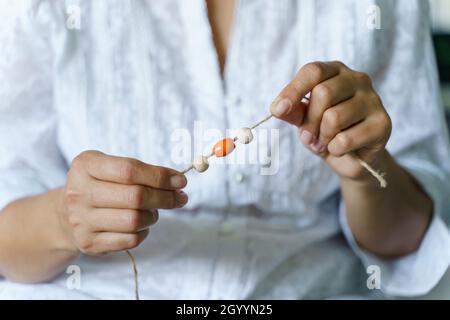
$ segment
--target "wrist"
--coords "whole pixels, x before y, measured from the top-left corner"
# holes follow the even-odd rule
[[[54,218],[56,222],[55,227],[56,232],[54,237],[55,245],[55,250],[62,251],[72,252],[74,254],[79,254],[80,252],[73,240],[72,234],[69,227],[66,217],[67,217],[66,207],[64,203],[64,188],[61,188],[51,191],[52,205],[54,209],[52,211],[54,214]]]

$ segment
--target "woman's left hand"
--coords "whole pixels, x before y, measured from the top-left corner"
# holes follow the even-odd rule
[[[315,153],[322,156],[339,176],[355,180],[366,179],[367,174],[358,162],[348,154],[354,152],[362,159],[370,164],[376,163],[385,153],[385,147],[391,132],[391,122],[389,117],[372,85],[371,80],[367,74],[352,70],[340,62],[315,62],[304,65],[292,81],[283,89],[271,106],[271,111],[273,115],[298,127],[302,143]],[[310,92],[310,100],[302,99]]]

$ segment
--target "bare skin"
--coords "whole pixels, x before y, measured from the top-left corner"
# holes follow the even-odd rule
[[[85,151],[75,158],[68,173],[65,187],[37,196],[15,201],[5,208],[0,216],[0,271],[3,276],[18,282],[38,282],[50,280],[64,270],[69,263],[81,253],[95,255],[130,249],[139,245],[149,235],[149,227],[158,221],[158,209],[172,209],[184,206],[188,200],[187,195],[180,190],[187,184],[186,178],[175,170],[146,164],[134,159],[109,156],[97,151]]]
[[[416,182],[390,155],[385,148],[391,132],[391,121],[367,75],[350,69],[338,62],[323,63],[318,62],[305,65],[292,81],[280,93],[271,107],[272,113],[279,118],[298,127],[302,142],[310,150],[323,158],[340,177],[342,195],[346,206],[348,222],[356,240],[363,248],[384,257],[396,257],[415,251],[419,246],[428,226],[432,213],[432,201],[421,189]],[[226,59],[235,4],[235,0],[208,0],[209,15],[222,72]],[[381,189],[374,178],[367,173],[348,153],[355,152],[364,160],[386,174],[390,184],[387,189]],[[276,113],[275,106],[285,98],[288,104],[288,110],[280,113]],[[299,101],[309,92],[313,92],[309,107]]]
[[[213,34],[213,38],[216,49],[222,75],[225,67],[226,57],[229,45],[230,35],[232,27],[234,14],[235,0],[207,0],[208,14],[212,32]]]
[[[271,107],[272,113],[277,117],[297,127],[304,145],[323,159],[340,177],[342,195],[346,206],[348,222],[357,242],[364,248],[380,256],[397,257],[417,250],[429,223],[432,212],[432,202],[407,172],[399,166],[385,148],[391,132],[391,122],[367,75],[351,70],[339,62],[318,62],[308,64],[301,69],[296,76],[280,93]],[[157,208],[169,209],[183,206],[187,201],[187,196],[180,191],[187,183],[185,178],[174,170],[145,164],[136,160],[110,156],[94,151],[81,153],[72,163],[65,186],[40,195],[14,201],[0,212],[0,274],[9,279],[20,282],[38,282],[50,280],[64,270],[68,264],[81,253],[94,255],[129,249],[139,245],[149,233],[149,229],[158,219]],[[208,0],[208,12],[222,73],[225,65],[235,1]],[[387,174],[390,186],[386,189],[380,189],[376,181],[370,176],[348,155],[355,151],[361,158]],[[313,92],[309,105],[302,104],[299,99],[309,92]],[[178,184],[170,179],[177,176]]]
[[[271,106],[273,115],[299,128],[300,141],[309,149],[322,158],[340,177],[341,190],[346,209],[348,223],[356,240],[360,246],[380,256],[387,257],[395,257],[411,253],[418,248],[429,224],[432,213],[432,201],[421,189],[413,178],[400,166],[395,161],[385,148],[391,132],[391,121],[372,85],[368,75],[354,71],[339,62],[313,62],[302,67],[293,80],[284,88]],[[378,182],[351,156],[353,152],[365,161],[386,174],[389,185],[386,189],[380,188]],[[311,91],[311,100],[306,104],[300,99]]]

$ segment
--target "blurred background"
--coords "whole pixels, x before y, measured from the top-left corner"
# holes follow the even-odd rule
[[[450,0],[431,0],[433,31],[433,38],[435,46],[440,76],[442,96],[446,110],[447,118],[447,122],[450,128]]]

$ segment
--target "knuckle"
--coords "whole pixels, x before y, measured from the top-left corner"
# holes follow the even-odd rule
[[[64,192],[64,197],[67,204],[71,205],[77,203],[82,195],[82,193],[80,189],[71,185],[69,185],[65,187]]]
[[[135,208],[141,208],[145,201],[145,187],[141,186],[133,186],[129,192],[128,195],[127,200],[130,207]]]
[[[341,61],[339,60],[335,60],[331,62],[334,64],[338,67],[342,69],[347,68],[347,66]]]
[[[376,126],[387,136],[389,137],[392,131],[392,121],[390,117],[386,112],[382,112],[377,118],[375,122]]]
[[[381,112],[378,121],[379,125],[380,125],[385,128],[390,128],[392,125],[391,119],[389,115],[385,112]]]
[[[370,76],[367,73],[363,72],[355,72],[354,75],[354,79],[359,83],[366,85],[371,85],[372,83]]]
[[[295,77],[285,89],[284,92],[284,97],[282,98],[287,98],[289,97],[294,96],[298,93],[297,92],[301,91],[303,84],[300,78],[301,77]]]
[[[87,162],[90,157],[90,155],[89,151],[85,151],[79,154],[72,160],[71,167],[76,168],[82,168],[86,162]]]
[[[93,150],[86,150],[77,155],[72,161],[71,164],[71,171],[72,169],[81,170],[85,170],[86,167],[90,165],[90,164],[93,160],[95,154],[96,155],[101,154],[101,152]]]
[[[328,109],[330,110],[326,110],[323,116],[323,120],[324,124],[328,129],[327,131],[335,131],[339,129],[340,125],[340,116],[339,112],[333,109]]]
[[[86,150],[78,154],[74,159],[74,161],[81,162],[90,161],[95,154],[99,154],[100,152],[93,150]]]
[[[124,160],[123,160],[119,167],[119,173],[121,180],[122,180],[127,183],[132,183],[135,176],[136,168],[136,164],[134,160],[130,159],[126,159]]]
[[[346,151],[347,150],[349,150],[352,144],[352,141],[350,137],[346,133],[342,132],[336,136],[337,142],[340,148],[339,148],[342,152],[342,153]]]
[[[313,81],[318,82],[323,78],[325,70],[324,72],[324,69],[323,64],[320,62],[312,62],[307,64],[303,67],[303,71],[309,75]]]
[[[322,83],[322,84],[317,85],[313,90],[313,96],[315,95],[323,105],[331,105],[333,94],[333,93],[332,89],[328,86]]]
[[[71,212],[69,212],[67,216],[67,221],[69,225],[72,229],[75,229],[80,226],[81,222],[81,220],[77,213]]]

